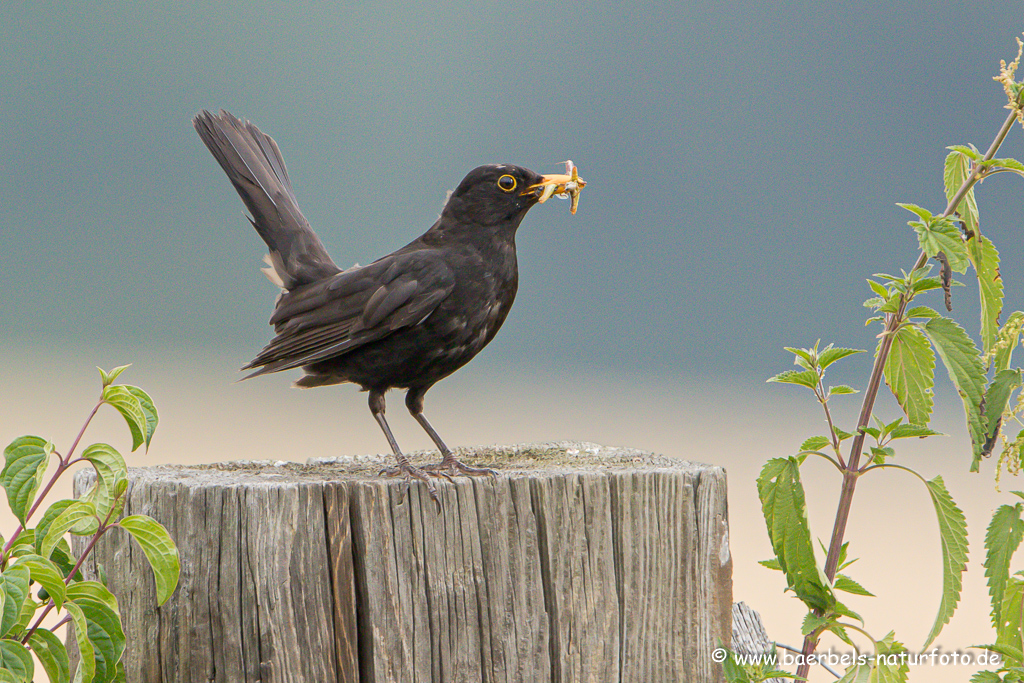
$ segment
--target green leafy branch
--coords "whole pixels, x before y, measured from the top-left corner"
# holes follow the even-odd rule
[[[4,451],[5,464],[0,477],[10,508],[20,522],[0,553],[0,683],[34,681],[34,653],[52,683],[71,683],[70,661],[64,645],[54,632],[67,623],[74,631],[81,656],[75,682],[124,680],[121,660],[126,643],[116,599],[102,582],[84,580],[79,570],[98,541],[109,529],[120,528],[129,533],[140,546],[153,568],[159,605],[167,601],[176,589],[180,567],[177,551],[165,528],[144,514],[122,518],[128,486],[127,464],[114,447],[101,443],[86,446],[79,456],[75,455],[87,428],[102,405],[110,405],[124,417],[132,437],[132,451],[150,443],[158,423],[158,413],[149,395],[138,387],[113,384],[128,365],[101,374],[102,393],[66,454],[61,455],[50,441],[36,436],[21,436],[10,443]],[[95,483],[77,500],[59,500],[48,506],[34,528],[28,525],[58,479],[74,465],[87,461],[95,470]],[[75,559],[66,538],[67,534],[90,538],[81,556]],[[43,628],[44,619],[55,609],[65,616],[50,628]],[[45,486],[41,485],[51,460],[56,460],[56,468]],[[35,597],[29,589],[32,583],[40,587]]]
[[[1004,292],[999,270],[999,255],[991,241],[981,234],[975,185],[998,172],[1024,176],[1024,164],[995,155],[1017,119],[1024,125],[1024,87],[1013,79],[1021,58],[1020,50],[1015,61],[1003,66],[999,79],[1007,92],[1010,112],[984,155],[972,146],[951,146],[942,171],[948,204],[939,215],[914,204],[899,204],[914,216],[908,223],[917,237],[920,253],[912,268],[897,275],[879,273],[867,281],[873,295],[864,304],[875,313],[868,321],[882,326],[855,428],[847,433],[835,423],[829,403],[832,396],[855,393],[849,386],[825,388],[825,370],[836,361],[859,351],[832,347],[788,348],[800,369],[783,372],[768,381],[802,386],[812,391],[824,414],[828,434],[804,440],[796,457],[770,459],[757,479],[762,508],[775,557],[762,564],[785,573],[788,588],[809,607],[803,626],[803,661],[795,676],[807,678],[807,662],[825,631],[854,646],[849,631],[855,631],[871,639],[876,651],[876,661],[850,667],[841,680],[906,680],[906,664],[889,666],[879,654],[905,652],[892,633],[879,640],[847,619],[861,619],[835,597],[838,591],[870,596],[869,592],[839,570],[848,566],[845,533],[858,480],[867,472],[892,468],[914,471],[890,461],[897,455],[892,442],[904,438],[924,438],[939,435],[928,426],[932,414],[936,355],[941,360],[962,401],[972,446],[971,471],[976,471],[1002,438],[1001,467],[1019,471],[1024,450],[1024,430],[1011,440],[1004,431],[1012,421],[1024,426],[1023,370],[1011,367],[1012,354],[1024,328],[1024,312],[1011,313],[1000,328]],[[1024,534],[1020,503],[997,510],[986,543],[986,568],[999,637],[991,649],[999,651],[1024,675],[1024,642],[1020,627],[1024,574],[1009,575],[1009,560]],[[924,645],[928,647],[949,621],[959,601],[967,557],[967,522],[939,476],[929,481],[914,473],[926,486],[937,516],[943,564],[943,588],[938,613]],[[809,528],[800,467],[809,454],[829,459],[843,477],[833,530],[822,565],[818,562]],[[946,311],[951,311],[956,274],[964,274],[973,269],[979,284],[981,349],[976,346],[962,326],[931,307],[914,304],[917,297],[942,289]],[[873,413],[883,379],[904,413],[895,420],[883,420]],[[993,680],[1024,680],[1005,670]],[[933,274],[932,259],[940,265]]]

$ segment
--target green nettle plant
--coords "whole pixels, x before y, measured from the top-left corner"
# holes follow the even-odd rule
[[[121,659],[126,645],[116,598],[102,582],[83,579],[80,568],[100,537],[114,528],[124,529],[135,539],[152,565],[159,605],[167,601],[176,588],[179,572],[178,551],[165,529],[148,515],[134,515],[122,518],[128,482],[126,461],[113,447],[102,443],[90,445],[76,455],[85,430],[102,405],[110,405],[124,417],[131,433],[134,452],[144,443],[148,447],[158,423],[157,412],[150,397],[138,387],[113,384],[128,365],[101,374],[103,392],[68,451],[62,455],[49,440],[29,435],[15,439],[4,451],[5,465],[0,476],[9,504],[19,524],[6,540],[0,536],[0,683],[18,683],[35,681],[33,653],[52,683],[69,683],[71,676],[68,652],[54,631],[70,623],[81,655],[74,680],[81,683],[125,680]],[[78,500],[62,499],[51,504],[36,519],[35,527],[28,526],[57,480],[78,463],[87,462],[95,469],[95,484]],[[90,537],[85,549],[78,559],[72,553],[66,534]],[[57,467],[44,487],[43,483],[50,462],[55,461]],[[56,609],[53,625],[43,626],[44,619]]]
[[[842,571],[852,563],[844,537],[858,481],[863,475],[896,469],[911,473],[925,485],[937,514],[943,564],[943,587],[937,615],[922,649],[927,649],[950,619],[960,599],[968,545],[966,521],[939,476],[928,481],[909,468],[894,462],[896,441],[937,435],[928,425],[932,414],[935,361],[937,353],[962,400],[972,447],[970,471],[978,472],[981,461],[1000,448],[997,470],[1019,471],[1024,451],[1024,430],[1008,437],[1011,425],[1023,426],[1022,368],[1012,366],[1012,353],[1021,340],[1024,312],[1013,312],[1000,327],[1003,299],[998,253],[991,240],[981,233],[974,187],[985,178],[1002,172],[1024,176],[1024,164],[995,155],[1016,121],[1024,125],[1024,86],[1013,79],[1022,50],[996,77],[1007,93],[1009,114],[986,152],[963,145],[950,146],[943,173],[948,204],[939,215],[912,204],[899,204],[914,216],[910,223],[922,250],[910,269],[897,275],[877,274],[867,281],[872,293],[864,305],[875,314],[867,321],[882,326],[857,423],[847,432],[835,423],[830,405],[835,398],[860,392],[848,386],[826,386],[825,373],[833,364],[862,350],[835,347],[789,348],[799,369],[783,372],[767,381],[805,386],[823,410],[827,434],[806,439],[795,456],[769,459],[756,482],[774,558],[761,563],[784,574],[788,589],[809,608],[801,628],[804,641],[796,674],[777,670],[772,662],[748,663],[731,654],[723,665],[728,681],[750,683],[780,676],[806,679],[820,637],[829,631],[856,652],[840,681],[906,681],[909,671],[909,653],[892,632],[879,638],[868,631],[860,617],[840,600],[839,594],[872,595]],[[997,642],[975,646],[994,653],[1001,668],[977,672],[972,682],[1024,681],[1024,571],[1010,575],[1010,562],[1024,535],[1024,501],[1000,506],[993,515],[985,540],[985,564]],[[817,559],[806,512],[800,466],[812,455],[832,463],[842,480],[835,523],[822,567]],[[951,311],[952,276],[970,271],[977,277],[981,309],[980,349],[957,322],[918,301],[927,293],[943,292],[946,311]],[[895,419],[875,415],[875,404],[883,379],[904,413]],[[854,638],[871,642],[873,651],[860,651]]]

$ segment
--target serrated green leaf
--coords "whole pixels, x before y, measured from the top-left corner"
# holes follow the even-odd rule
[[[921,250],[930,258],[936,257],[940,252],[945,254],[951,269],[958,273],[964,273],[969,263],[963,238],[961,232],[952,219],[947,217],[938,217],[928,222],[912,221],[908,223],[916,232]],[[919,289],[915,286],[914,291],[924,291],[924,289]]]
[[[820,633],[825,630],[833,623],[834,619],[828,618],[809,611],[804,617],[801,628],[801,635],[806,637],[816,632]]]
[[[969,683],[1002,683],[1002,678],[994,671],[983,671],[985,670],[976,672],[969,680]]]
[[[82,608],[73,602],[66,602],[64,608],[71,620],[79,653],[79,663],[75,681],[93,681],[96,673],[96,649],[89,637],[89,625]]]
[[[864,350],[844,348],[827,348],[819,355],[819,365],[823,370],[840,359],[853,355],[866,352]]]
[[[983,349],[986,354],[995,344],[999,328],[998,320],[1003,306],[1004,288],[999,269],[999,254],[991,241],[986,237],[979,235],[968,240],[966,244],[967,253],[978,277],[979,288],[981,325],[980,329]]]
[[[760,561],[757,563],[769,569],[780,571],[782,571],[782,568],[777,559],[778,558],[772,558]]]
[[[122,456],[111,446],[102,443],[90,445],[82,454],[82,458],[93,464],[96,474],[96,480],[87,492],[80,499],[94,503],[97,515],[103,520],[114,519],[119,516],[124,504],[124,499],[118,492],[120,485],[127,482],[127,466]]]
[[[722,664],[724,677],[727,683],[752,683],[747,670],[736,658],[733,652],[727,650],[725,659]]]
[[[112,681],[117,670],[117,663],[123,654],[125,646],[125,637],[120,620],[116,600],[107,588],[95,581],[83,581],[69,586],[66,606],[74,604],[80,608],[88,624],[87,628],[88,638],[95,649],[96,681]]]
[[[1009,316],[997,335],[996,341],[992,351],[993,363],[996,370],[1008,369],[1012,358],[1012,353],[1019,341],[1022,327],[1024,327],[1024,313],[1016,311]]]
[[[69,658],[65,646],[55,634],[45,628],[38,629],[29,637],[28,644],[31,649],[42,665],[51,683],[70,683],[70,669]]]
[[[853,434],[845,431],[835,426],[834,430],[837,436],[841,442],[852,437]]]
[[[53,600],[56,608],[60,609],[64,600],[66,588],[64,581],[65,575],[53,562],[35,554],[30,554],[18,558],[17,565],[26,567],[30,572],[31,580],[39,584]]]
[[[900,656],[907,652],[906,648],[900,643],[894,639],[894,633],[890,632],[884,639],[875,643],[876,657],[875,666],[869,678],[869,683],[906,683],[909,672],[909,665],[905,656]]]
[[[982,406],[987,442],[991,444],[1000,426],[1002,417],[1013,391],[1022,385],[1021,369],[1008,369],[998,371],[987,388]]]
[[[909,309],[906,313],[906,319],[920,318],[924,317],[929,319],[941,317],[941,315],[932,308],[925,306],[916,306]]]
[[[946,149],[964,154],[972,160],[979,161],[983,158],[982,154],[972,145],[968,146],[960,145],[947,146]]]
[[[928,221],[933,218],[933,214],[927,210],[917,205],[908,203],[897,203],[896,205],[915,214],[923,221]]]
[[[180,570],[179,556],[176,547],[165,528],[153,519],[144,515],[133,515],[120,520],[119,525],[130,533],[143,550],[154,572],[158,605],[163,605],[171,596],[176,588]]]
[[[985,375],[978,351],[973,342],[963,329],[949,318],[938,318],[923,324],[922,329],[943,361],[949,375],[962,399],[973,451],[972,471],[978,470],[983,449],[987,440],[987,431],[982,412],[982,406],[985,390]],[[926,422],[910,419],[917,424],[927,424]]]
[[[757,481],[759,495],[770,541],[780,565],[786,576],[788,585],[809,608],[827,612],[835,606],[835,599],[823,580],[824,576],[816,560],[810,534],[803,488],[800,478],[798,461],[794,458],[774,458],[766,463]]]
[[[842,574],[837,574],[834,583],[834,588],[848,593],[866,596],[874,597],[874,594],[870,592],[853,579],[846,575]]]
[[[1004,665],[1008,667],[1015,666],[1020,666],[1024,658],[1024,653],[1020,648],[1004,644],[987,644],[989,645],[972,646],[980,649],[984,649],[1000,655],[1004,661]]]
[[[862,663],[856,661],[845,670],[843,676],[836,681],[836,683],[868,683],[871,675],[873,671],[873,667],[868,662]]]
[[[109,373],[98,367],[96,368],[100,371],[102,386],[105,388],[113,383],[121,373],[123,373],[131,364],[120,366],[113,368]]]
[[[1021,513],[1024,508],[1024,504],[1018,503],[1014,505],[1002,505],[994,512],[986,534],[985,542],[986,556],[984,564],[992,606],[991,615],[993,626],[998,627],[1001,619],[1001,610],[1006,584],[1009,578],[1010,561],[1024,536],[1024,522],[1021,518]]]
[[[35,436],[23,436],[12,441],[4,451],[5,465],[0,474],[0,478],[6,491],[10,508],[21,523],[25,525],[27,513],[34,501],[44,476],[49,456],[53,453],[53,444],[46,440]]]
[[[947,155],[944,166],[944,184],[947,201],[951,201],[969,176],[971,171],[970,164],[971,159],[979,159],[972,154],[956,149]],[[969,233],[978,234],[979,217],[977,205],[973,187],[972,187],[954,210],[958,213],[965,224]]]
[[[116,409],[124,418],[130,430],[133,443],[132,448],[133,452],[145,442],[148,429],[146,413],[143,409],[139,399],[123,385],[111,385],[104,388],[102,400]]]
[[[816,388],[818,381],[818,376],[816,372],[812,370],[807,370],[801,371],[791,370],[780,373],[766,381],[768,382],[787,383],[801,385],[812,389]]]
[[[14,676],[15,680],[31,683],[34,677],[34,663],[28,649],[18,641],[4,638],[0,643],[0,670],[8,672]]]
[[[17,565],[8,567],[0,576],[0,590],[3,594],[2,614],[0,612],[0,636],[7,637],[18,622],[21,615],[22,606],[29,597],[30,570],[26,567]]]
[[[885,381],[910,422],[921,425],[927,425],[931,415],[933,404],[934,368],[934,355],[927,340],[915,326],[904,326],[894,333],[891,348],[883,369]]]
[[[45,558],[49,558],[57,543],[64,534],[70,531],[79,535],[88,535],[95,532],[98,527],[95,505],[87,501],[77,500],[68,505],[64,510],[51,524],[44,539],[40,544],[40,555]],[[89,526],[83,528],[82,523],[88,520],[92,520]]]
[[[859,390],[853,388],[847,385],[837,385],[829,388],[827,396],[838,395],[847,395],[859,393]]]
[[[915,295],[932,290],[943,288],[943,281],[938,277],[927,277],[916,281],[911,288],[911,290]],[[962,286],[957,281],[951,281],[950,286]]]
[[[830,440],[824,436],[815,436],[807,439],[800,445],[799,449],[801,452],[808,451],[818,451],[830,445]]]
[[[1017,160],[1012,158],[1002,158],[998,159],[992,159],[984,162],[986,166],[989,166],[995,169],[1004,169],[1015,173],[1024,176],[1024,164]]]
[[[147,449],[150,445],[159,421],[158,413],[154,403],[148,393],[136,386],[128,385],[124,385],[124,388],[132,394],[138,401],[146,419],[145,442]]]
[[[1022,600],[1024,596],[1024,581],[1018,574],[1009,577],[1004,586],[1003,600],[1000,609],[1000,621],[996,625],[997,635],[996,646],[1003,648],[1014,648],[1018,651],[1022,649],[1022,624],[1021,620]],[[1022,659],[1017,659],[1013,663],[1017,665],[1022,664]],[[985,646],[989,649],[993,649],[992,646]]]
[[[888,289],[882,284],[870,279],[866,279],[867,282],[873,293],[883,300],[890,296]]]
[[[966,570],[968,543],[966,521],[963,512],[958,508],[944,485],[941,475],[926,482],[938,518],[943,564],[943,592],[937,616],[923,649],[927,649],[951,617],[959,601],[962,587],[962,574]]]
[[[795,354],[794,363],[808,370],[812,370],[814,364],[813,357],[813,350],[803,349],[792,347],[784,347],[785,350]]]
[[[891,439],[909,438],[916,437],[920,438],[932,436],[947,436],[944,434],[940,433],[922,425],[908,423],[900,425],[894,428],[888,437]]]

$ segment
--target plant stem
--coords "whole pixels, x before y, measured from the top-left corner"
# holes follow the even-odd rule
[[[864,427],[868,426],[883,376],[885,365],[893,343],[893,334],[902,320],[908,302],[904,295],[897,314],[888,314],[879,350],[876,356],[862,404],[855,435],[852,441],[849,457],[843,472],[843,482],[824,571],[830,581],[834,581],[858,478],[861,474],[860,463],[865,436]],[[979,163],[974,163],[970,173],[956,193],[949,201],[943,216],[947,217],[953,213],[979,178],[981,167]],[[1018,113],[1015,108],[1009,114],[984,156],[983,162],[993,158],[1012,127]],[[797,678],[807,679],[809,670],[807,659],[817,646],[818,638],[807,636],[804,641],[802,653],[804,657],[797,671]],[[911,272],[927,264],[928,256],[922,250]]]
[[[25,523],[31,518],[62,474],[66,471],[71,462],[71,459],[87,428],[103,403],[102,396],[92,410],[73,443],[66,456],[61,457],[56,470],[46,485],[36,498],[25,517]],[[25,524],[21,522],[11,537],[4,546],[2,553],[5,559],[9,550],[20,535],[25,529]]]

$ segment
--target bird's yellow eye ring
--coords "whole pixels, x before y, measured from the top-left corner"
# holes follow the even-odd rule
[[[515,190],[517,186],[517,180],[511,175],[506,174],[499,177],[497,184],[500,189],[505,192],[511,192]]]

